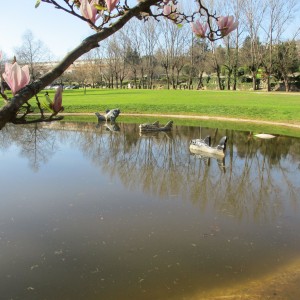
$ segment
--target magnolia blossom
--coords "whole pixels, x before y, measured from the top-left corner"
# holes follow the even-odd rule
[[[204,38],[206,37],[206,33],[208,26],[208,25],[206,22],[204,25],[199,22],[201,21],[197,20],[195,22],[191,22],[190,24],[193,32],[194,32],[197,37]]]
[[[90,2],[87,0],[81,0],[80,10],[83,17],[84,17],[87,19],[91,20],[91,22],[95,24],[96,20],[98,19],[100,15],[99,15],[97,10],[94,5],[94,4],[98,4],[98,2],[97,0],[93,0]]]
[[[28,84],[30,80],[29,69],[30,68],[26,65],[21,68],[18,64],[17,62],[16,62],[12,64],[8,63],[5,64],[5,72],[3,73],[3,77],[6,82],[10,88],[12,92],[14,96],[17,92]]]
[[[116,6],[119,1],[120,0],[105,0],[108,10],[108,11],[112,11]]]
[[[221,35],[224,36],[228,35],[231,32],[236,29],[239,23],[240,22],[236,21],[234,23],[234,17],[232,16],[221,16],[220,18],[219,16],[217,23],[219,28],[221,32]]]
[[[46,101],[41,101],[42,106],[49,111],[53,112],[52,113],[52,115],[56,115],[56,114],[64,109],[62,105],[62,93],[63,89],[62,86],[59,86],[56,90],[56,91],[53,102],[50,98],[48,92],[45,93],[45,97]]]
[[[2,59],[2,51],[0,51],[0,62]]]
[[[54,112],[57,113],[63,109],[62,104],[62,90],[63,92],[62,86],[59,86],[56,91],[56,92],[53,103],[52,103],[51,107]]]
[[[164,2],[165,4],[163,8],[163,14],[168,18],[175,21],[178,17],[178,13],[177,15],[176,10],[177,8],[172,1],[166,1]]]

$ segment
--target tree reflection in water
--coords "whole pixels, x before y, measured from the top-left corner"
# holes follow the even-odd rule
[[[1,169],[9,178],[4,177],[0,203],[1,230],[0,235],[1,256],[0,287],[4,298],[29,299],[34,294],[37,299],[65,299],[62,295],[70,295],[69,299],[123,299],[125,292],[128,299],[190,299],[199,292],[224,288],[237,282],[252,281],[286,263],[299,252],[299,198],[300,186],[299,179],[300,139],[280,136],[270,140],[255,139],[251,133],[219,129],[174,126],[170,133],[140,134],[138,124],[118,124],[108,128],[106,124],[61,122],[50,124],[26,126],[6,126],[0,133],[0,150],[5,156],[13,150],[11,165],[2,160]],[[189,143],[191,139],[204,137],[211,135],[213,145],[225,134],[228,138],[225,160],[219,161],[212,157],[198,156],[189,152]],[[27,157],[31,169],[38,173],[33,175],[22,166],[17,156]],[[18,188],[12,190],[9,185],[13,180]]]
[[[0,147],[5,150],[12,142],[16,143],[20,149],[21,155],[27,157],[32,168],[38,171],[40,164],[45,164],[59,148],[59,143],[69,143],[78,149],[105,173],[113,177],[118,177],[128,189],[141,190],[145,193],[154,194],[162,198],[167,197],[176,197],[191,201],[204,210],[208,201],[213,201],[215,206],[227,213],[240,218],[243,214],[252,215],[257,218],[271,212],[276,215],[282,207],[282,201],[288,193],[290,199],[296,203],[299,195],[299,187],[296,183],[294,174],[298,168],[300,154],[299,139],[279,136],[271,140],[263,140],[255,138],[251,133],[216,129],[174,126],[173,131],[145,134],[140,134],[138,124],[116,124],[108,125],[104,122],[96,125],[92,123],[63,123],[27,126],[10,126],[2,131],[0,137]],[[213,145],[224,135],[229,137],[225,160],[220,160],[206,156],[193,155],[188,149],[189,140],[200,136],[204,137],[210,134]]]
[[[34,171],[38,172],[40,165],[48,162],[57,150],[57,148],[55,149],[56,140],[55,139],[55,135],[51,134],[51,131],[47,131],[42,129],[38,124],[31,124],[33,125],[21,126],[10,126],[6,129],[4,128],[0,133],[0,149],[6,150],[14,143],[19,147],[20,151],[20,155],[28,158],[30,168]]]

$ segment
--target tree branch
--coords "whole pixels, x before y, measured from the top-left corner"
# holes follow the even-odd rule
[[[73,62],[81,56],[91,50],[91,49],[99,47],[99,43],[107,38],[119,30],[132,18],[139,15],[141,12],[150,10],[150,6],[156,5],[162,1],[155,0],[144,0],[139,2],[136,6],[126,12],[113,24],[109,28],[104,28],[97,33],[88,37],[77,47],[66,55],[63,60],[50,71],[40,78],[22,89],[5,105],[0,110],[0,130],[4,127],[7,122],[10,122],[15,119],[18,112],[21,106],[38,93],[46,86],[52,83],[57,78],[62,75]]]

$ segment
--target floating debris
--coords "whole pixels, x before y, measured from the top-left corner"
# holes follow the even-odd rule
[[[275,136],[270,134],[266,134],[262,133],[263,134],[257,134],[253,136],[263,139],[271,139],[277,137]]]

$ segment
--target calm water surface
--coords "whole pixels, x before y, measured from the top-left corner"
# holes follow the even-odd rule
[[[300,256],[300,139],[280,136],[270,140],[256,139],[248,132],[192,127],[174,127],[172,133],[140,136],[136,124],[118,124],[119,131],[112,132],[108,128],[91,123],[59,123],[35,126],[7,126],[0,133],[1,198],[0,203],[0,299],[88,299],[118,300],[123,299],[199,299],[216,291],[253,281],[276,271]],[[228,145],[224,161],[195,155],[189,152],[189,139],[203,137],[209,134],[215,145],[224,134],[228,136]]]

